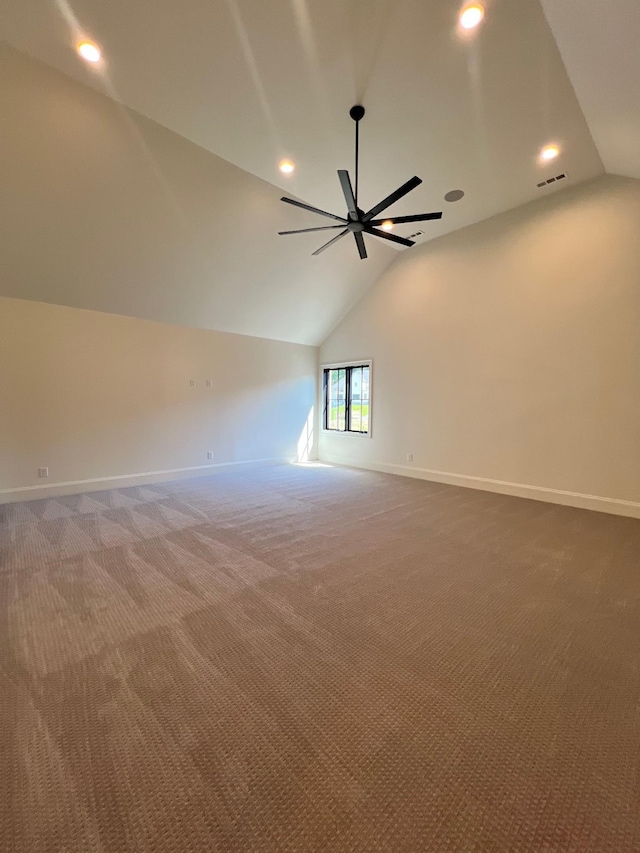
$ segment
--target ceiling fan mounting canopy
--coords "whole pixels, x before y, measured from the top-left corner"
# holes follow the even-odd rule
[[[350,110],[350,115],[356,124],[355,137],[355,194],[348,171],[338,169],[338,175],[347,206],[347,217],[341,217],[287,197],[282,197],[282,201],[337,221],[338,225],[324,226],[280,232],[280,235],[342,229],[339,233],[311,254],[317,255],[349,233],[353,234],[361,259],[368,258],[363,233],[376,236],[388,241],[410,247],[414,245],[414,241],[387,233],[377,228],[384,223],[399,224],[413,222],[442,219],[442,212],[437,212],[380,219],[374,218],[380,213],[413,190],[423,182],[416,175],[368,211],[363,211],[358,205],[359,151],[359,123],[365,115],[365,108],[360,105],[354,105]]]

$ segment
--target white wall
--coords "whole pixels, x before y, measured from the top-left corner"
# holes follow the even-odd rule
[[[403,253],[320,348],[321,363],[373,357],[373,426],[372,439],[321,433],[318,453],[322,459],[640,516],[640,181],[607,177],[540,201]]]
[[[317,348],[301,345],[171,325],[84,310],[0,297],[0,502],[98,488],[208,473],[207,466],[269,458],[314,457],[313,423],[309,421],[316,393]],[[49,467],[49,480],[38,479],[37,468]],[[214,453],[213,462],[207,462],[207,450]],[[138,476],[169,471],[156,477]],[[125,479],[104,482],[112,477]]]

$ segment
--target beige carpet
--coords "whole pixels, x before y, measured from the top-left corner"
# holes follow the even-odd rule
[[[397,851],[629,853],[640,850],[638,810],[640,725],[640,522],[464,489],[354,470],[271,466],[194,481],[125,489],[0,507],[0,851],[48,851],[345,851]]]

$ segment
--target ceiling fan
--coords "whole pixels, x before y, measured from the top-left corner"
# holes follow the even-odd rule
[[[347,169],[337,171],[349,213],[344,218],[286,197],[282,197],[282,201],[338,221],[340,224],[336,225],[279,232],[282,235],[341,229],[339,233],[311,254],[317,255],[338,241],[349,233],[353,234],[361,259],[368,258],[363,234],[370,234],[395,243],[410,247],[414,245],[414,241],[387,233],[378,226],[442,219],[442,212],[438,212],[381,219],[374,218],[380,213],[421,184],[422,180],[416,175],[368,211],[364,212],[358,205],[359,143],[359,124],[365,113],[364,107],[357,105],[351,108],[350,115],[356,124],[355,139],[355,195]]]

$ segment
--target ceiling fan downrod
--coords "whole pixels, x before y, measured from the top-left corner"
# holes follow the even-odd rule
[[[356,207],[358,203],[359,168],[359,123],[365,115],[365,108],[360,105],[354,105],[350,110],[350,115],[356,124],[355,137],[355,193]]]

